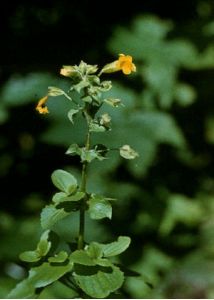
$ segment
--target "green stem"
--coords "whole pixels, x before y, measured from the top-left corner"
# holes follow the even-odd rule
[[[85,213],[87,197],[86,195],[83,200],[83,202],[80,209],[80,219],[79,228],[78,245],[78,249],[83,249],[84,247],[84,242],[85,224]],[[87,172],[88,162],[84,161],[82,165],[82,179],[81,186],[80,190],[85,193],[86,193],[87,177]],[[90,140],[89,121],[89,117],[87,112],[85,109],[84,114],[87,121],[87,133],[85,147],[86,150],[89,150],[90,146]]]

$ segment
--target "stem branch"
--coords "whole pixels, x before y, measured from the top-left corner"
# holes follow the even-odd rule
[[[87,197],[85,194],[80,210],[80,219],[79,228],[78,245],[78,249],[83,249],[84,247],[84,241],[85,223],[85,212]],[[86,193],[87,175],[87,171],[88,163],[86,160],[82,165],[82,179],[81,186],[80,190],[85,193]],[[84,110],[84,114],[87,122],[87,133],[85,145],[85,149],[88,150],[89,150],[90,146],[90,139],[89,122],[89,118],[88,114],[86,110]]]

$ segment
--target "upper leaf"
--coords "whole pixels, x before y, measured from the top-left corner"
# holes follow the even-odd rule
[[[63,170],[57,170],[53,172],[51,178],[54,185],[60,190],[68,195],[69,195],[75,191],[77,187],[77,181],[74,176],[67,172]]]

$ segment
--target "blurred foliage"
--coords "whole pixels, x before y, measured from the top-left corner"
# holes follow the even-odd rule
[[[112,224],[107,221],[87,223],[87,239],[90,241],[96,238],[103,242],[117,235],[128,235],[132,237],[132,243],[128,251],[122,255],[122,261],[131,269],[141,273],[139,277],[129,277],[119,297],[136,298],[214,298],[214,187],[213,158],[214,129],[213,88],[214,48],[213,39],[212,3],[208,1],[197,1],[196,8],[198,19],[185,24],[180,28],[171,21],[166,21],[153,15],[138,16],[129,27],[120,26],[116,28],[106,46],[114,58],[119,53],[131,54],[134,58],[137,66],[137,74],[121,81],[115,74],[113,94],[122,100],[124,104],[113,111],[106,107],[100,113],[111,113],[113,132],[94,136],[94,144],[107,139],[112,148],[120,146],[120,141],[133,146],[140,155],[134,163],[124,162],[119,156],[112,154],[112,159],[101,162],[94,162],[91,167],[89,189],[119,199],[114,204]],[[0,123],[3,129],[0,139],[0,175],[2,182],[2,192],[6,199],[2,198],[2,210],[0,220],[1,241],[0,252],[0,263],[2,272],[0,276],[0,297],[5,297],[7,293],[16,282],[25,276],[25,266],[20,264],[17,254],[28,249],[34,249],[40,233],[39,214],[41,207],[46,203],[53,189],[49,177],[53,169],[65,167],[73,172],[75,176],[79,176],[77,159],[63,156],[69,143],[82,143],[82,133],[81,120],[76,119],[74,131],[63,117],[69,105],[64,99],[59,97],[48,103],[50,114],[46,118],[33,113],[36,100],[46,92],[46,87],[54,84],[66,90],[67,84],[66,80],[57,75],[37,71],[25,74],[13,74],[1,88]],[[67,288],[58,283],[50,287],[39,296],[42,298],[68,298],[72,297]],[[76,228],[70,228],[69,216],[57,225],[56,232],[60,232],[68,242]],[[13,188],[18,179],[19,185]]]

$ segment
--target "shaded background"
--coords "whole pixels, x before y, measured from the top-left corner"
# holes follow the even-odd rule
[[[214,1],[136,1],[130,4],[118,1],[117,9],[114,2],[78,1],[53,1],[23,1],[1,4],[1,52],[0,76],[1,84],[0,121],[1,125],[0,144],[0,176],[1,182],[0,229],[1,233],[0,256],[0,297],[5,297],[7,292],[26,274],[17,256],[21,251],[33,249],[41,232],[39,217],[41,207],[50,202],[54,189],[49,178],[54,169],[66,168],[78,176],[78,160],[63,155],[70,143],[82,141],[82,128],[78,121],[74,130],[64,116],[69,104],[62,98],[49,102],[49,116],[39,116],[34,109],[37,100],[45,94],[49,85],[67,86],[67,81],[59,76],[60,65],[77,64],[82,59],[89,63],[103,65],[114,60],[118,53],[126,53],[134,56],[138,73],[127,78],[121,74],[112,74],[115,89],[111,93],[124,101],[126,107],[113,111],[106,109],[113,117],[113,131],[103,138],[97,134],[94,138],[99,141],[106,140],[113,146],[128,143],[138,150],[140,156],[136,162],[125,162],[116,155],[110,161],[92,164],[89,189],[118,199],[113,208],[113,220],[89,224],[91,230],[87,234],[87,240],[110,241],[119,234],[132,236],[132,244],[120,260],[131,268],[140,272],[154,285],[153,289],[149,288],[140,277],[128,279],[119,297],[134,298],[214,298],[214,292],[214,176],[213,159],[214,125],[213,89],[214,47],[213,43],[214,27]],[[55,229],[67,240],[73,240],[76,233],[75,229],[69,230],[76,219],[67,219]],[[69,291],[56,284],[40,296],[44,298],[70,298]]]

